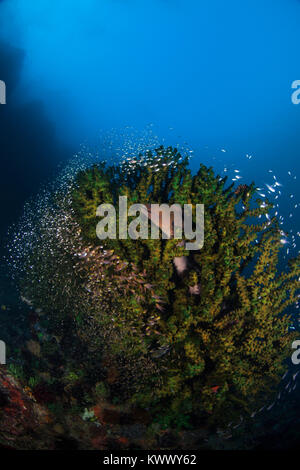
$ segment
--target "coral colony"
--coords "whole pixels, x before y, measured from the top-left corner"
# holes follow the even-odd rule
[[[70,183],[61,185],[50,195],[41,200],[39,210],[29,208],[11,246],[11,262],[23,301],[36,312],[31,319],[33,336],[28,347],[32,360],[27,359],[22,370],[23,381],[31,381],[32,392],[58,410],[56,390],[60,390],[64,420],[68,413],[79,413],[86,421],[103,419],[103,409],[117,409],[134,415],[136,407],[146,413],[148,426],[156,422],[159,429],[172,428],[181,429],[205,426],[238,426],[242,418],[250,418],[275,395],[284,369],[284,360],[290,356],[295,333],[289,327],[291,320],[287,308],[296,304],[300,277],[299,257],[291,259],[285,273],[278,269],[279,254],[285,249],[281,242],[282,231],[275,215],[262,223],[260,217],[269,213],[272,206],[266,198],[262,201],[255,184],[227,185],[227,178],[216,175],[212,169],[201,164],[197,174],[192,174],[187,161],[174,147],[160,148],[113,166],[101,162],[78,170]],[[160,230],[160,237],[104,237],[110,224],[126,229],[119,206],[125,203],[129,206],[139,204],[144,219],[135,218],[137,207],[127,213],[129,223],[134,223],[135,235],[140,234],[141,219],[148,231],[147,218]],[[189,231],[185,223],[181,241],[174,236],[184,219],[182,207],[190,207]],[[169,210],[165,218],[152,215],[156,205],[166,204]],[[199,249],[187,248],[186,241],[196,234],[200,242]],[[203,219],[200,213],[205,206],[205,237],[202,247]]]

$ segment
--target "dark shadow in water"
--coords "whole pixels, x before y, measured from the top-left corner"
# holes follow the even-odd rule
[[[26,199],[37,192],[40,184],[50,177],[59,162],[69,157],[71,153],[56,137],[54,127],[47,117],[41,102],[26,101],[26,97],[18,97],[17,91],[24,55],[22,51],[0,42],[0,78],[5,81],[7,93],[6,99],[7,105],[0,105],[0,152],[1,160],[0,183],[1,213],[0,234],[6,231],[8,225],[13,221],[21,210]]]

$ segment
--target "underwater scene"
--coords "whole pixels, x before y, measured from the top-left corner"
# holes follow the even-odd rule
[[[105,464],[197,464],[203,451],[261,451],[296,450],[300,444],[300,187],[300,63],[298,57],[300,6],[299,0],[146,0],[0,0],[0,187],[2,207],[0,235],[0,450],[53,451],[99,451]],[[143,451],[154,451],[150,461],[137,460]]]

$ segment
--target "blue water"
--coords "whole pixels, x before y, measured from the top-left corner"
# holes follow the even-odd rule
[[[191,1],[175,0],[128,1],[114,0],[38,0],[9,0],[1,3],[1,36],[10,44],[24,50],[24,60],[18,92],[20,100],[38,99],[44,104],[46,112],[62,138],[78,144],[87,139],[94,139],[99,130],[128,125],[141,127],[153,121],[162,132],[171,126],[195,147],[209,146],[230,148],[236,155],[252,152],[260,159],[283,161],[296,165],[299,147],[300,108],[291,104],[291,82],[300,78],[298,53],[300,4],[297,0],[229,0]]]

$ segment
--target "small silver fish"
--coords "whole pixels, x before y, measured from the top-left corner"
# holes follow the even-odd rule
[[[298,375],[300,371],[296,372],[293,376],[293,380],[295,380]]]

